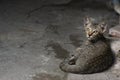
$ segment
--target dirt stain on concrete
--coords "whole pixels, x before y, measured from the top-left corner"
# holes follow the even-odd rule
[[[37,74],[33,77],[31,78],[34,80],[62,80],[60,76],[56,75],[49,74],[43,73],[39,73],[41,74]]]
[[[18,30],[25,32],[31,32],[29,33],[33,32],[37,32],[31,29],[25,28],[21,28]]]
[[[46,27],[45,31],[48,32],[49,32],[59,35],[58,29],[59,25],[50,24]]]
[[[54,56],[57,58],[63,59],[64,58],[68,56],[69,56],[69,51],[68,51],[62,47],[61,46],[59,43],[51,41],[48,41],[47,45],[45,47],[46,49],[50,47],[51,47],[56,55]]]
[[[69,37],[70,41],[71,39],[71,44],[76,47],[78,47],[82,45],[80,44],[84,41],[80,39],[81,36],[77,34],[71,34]]]

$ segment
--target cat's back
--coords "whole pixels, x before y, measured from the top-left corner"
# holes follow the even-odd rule
[[[78,53],[80,54],[78,59],[76,63],[81,67],[82,64],[84,67],[82,67],[88,71],[82,72],[85,73],[93,73],[100,72],[107,69],[111,66],[112,66],[112,65],[114,62],[114,55],[113,55],[109,46],[106,42],[102,41],[98,41],[97,43],[86,45],[82,45],[83,49],[82,47],[81,52]]]
[[[85,43],[81,46],[81,50],[80,51],[78,50],[79,53],[85,55],[89,56],[88,57],[92,56],[93,58],[95,56],[107,54],[107,51],[111,50],[110,49],[109,45],[105,42],[107,41],[105,41],[99,40],[101,41],[97,41],[96,43],[85,44]]]

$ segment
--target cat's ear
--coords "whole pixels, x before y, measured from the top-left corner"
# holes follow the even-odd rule
[[[107,30],[108,26],[105,22],[101,22],[98,27],[99,27],[99,28],[101,31],[101,33],[105,33]]]
[[[84,27],[89,24],[92,24],[92,21],[90,17],[86,16],[84,19]]]

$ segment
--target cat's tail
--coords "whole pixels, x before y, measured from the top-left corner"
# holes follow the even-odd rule
[[[83,67],[75,65],[71,65],[64,61],[62,63],[61,62],[59,66],[62,71],[70,73],[81,74],[85,74],[86,71],[85,71]]]

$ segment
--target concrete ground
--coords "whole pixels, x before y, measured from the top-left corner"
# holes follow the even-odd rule
[[[116,12],[105,9],[102,9],[82,8],[78,6],[55,7],[49,6],[40,7],[44,4],[40,1],[27,1],[21,0],[17,1],[11,0],[12,1],[3,2],[5,1],[0,2],[0,80],[120,80],[120,78],[119,74],[113,73],[112,69],[109,70],[105,72],[95,74],[87,75],[82,75],[70,74],[63,72],[59,69],[59,63],[66,57],[70,54],[75,51],[76,47],[79,47],[85,39],[85,35],[83,25],[83,20],[84,16],[91,16],[95,18],[95,19],[99,21],[103,18],[108,22],[109,26],[113,26],[117,24],[118,22],[118,16],[114,13]]]

